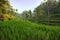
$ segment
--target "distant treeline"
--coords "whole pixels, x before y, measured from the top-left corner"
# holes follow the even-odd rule
[[[30,21],[40,23],[47,24],[51,25],[49,24],[57,25],[55,24],[59,25],[60,23],[60,0],[56,1],[58,0],[49,0],[46,2],[44,2],[40,4],[40,5],[35,8],[33,12],[30,10],[21,12],[23,13],[19,15],[21,16],[20,17],[24,19],[26,19]]]

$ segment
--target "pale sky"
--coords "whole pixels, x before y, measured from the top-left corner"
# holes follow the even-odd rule
[[[19,14],[20,13],[24,11],[25,10],[34,10],[34,8],[41,4],[41,1],[43,2],[43,0],[14,0],[10,0],[11,7],[12,5],[14,9],[18,9]]]

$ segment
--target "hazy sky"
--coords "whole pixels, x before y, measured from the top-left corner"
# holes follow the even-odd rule
[[[25,10],[30,10],[28,9],[34,10],[34,8],[38,6],[39,4],[40,6],[41,1],[44,1],[42,0],[10,0],[10,4],[12,5],[14,9],[18,9],[19,14],[20,13]]]

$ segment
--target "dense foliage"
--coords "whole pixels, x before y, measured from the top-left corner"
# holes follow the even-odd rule
[[[35,23],[32,23],[28,21],[22,20],[12,20],[8,21],[0,22],[0,40],[60,40],[60,27],[58,26],[53,26],[41,25],[43,24],[39,25]]]
[[[9,0],[0,0],[0,21],[3,20],[1,21],[9,19],[10,21],[10,19],[14,19],[15,17],[16,12],[14,10],[11,5],[10,6]]]
[[[34,22],[46,24],[48,24],[52,25],[50,24],[55,25],[59,25],[60,23],[60,1],[58,0],[59,1],[55,0],[49,0],[47,1],[42,3],[34,9],[34,11],[29,13],[29,11],[24,11],[23,14],[25,15],[22,15],[24,19],[27,19]],[[29,18],[29,14],[33,14],[30,16]],[[26,16],[26,17],[25,18],[25,16]]]
[[[0,0],[0,14],[4,14],[9,12],[10,10],[10,5],[8,0]]]

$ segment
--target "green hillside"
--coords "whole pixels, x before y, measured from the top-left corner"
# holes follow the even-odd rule
[[[50,26],[39,24],[41,25],[35,24],[37,23],[32,23],[28,21],[22,20],[8,20],[10,21],[6,21],[0,22],[0,40],[60,40],[60,27],[58,26]]]

